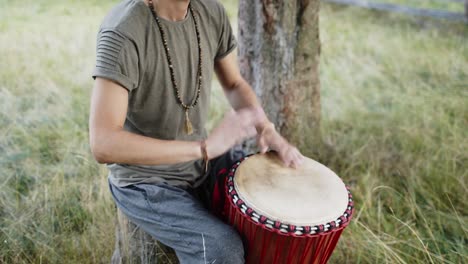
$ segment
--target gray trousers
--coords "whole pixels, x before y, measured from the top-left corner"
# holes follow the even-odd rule
[[[209,202],[217,171],[221,168],[229,168],[231,164],[243,156],[245,152],[231,150],[231,151],[211,162],[211,170],[209,178],[200,188],[188,190],[164,184],[137,184],[124,187],[117,187],[109,182],[110,191],[116,204],[123,213],[134,223],[157,240],[166,245],[173,248],[181,264],[214,263],[231,263],[235,264],[244,263],[244,249],[239,234],[231,227],[209,212]]]

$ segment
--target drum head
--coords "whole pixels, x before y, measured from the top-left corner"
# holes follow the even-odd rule
[[[240,198],[250,207],[269,218],[286,224],[310,226],[323,224],[337,219],[344,213],[348,205],[348,192],[342,180],[332,171],[320,163],[306,157],[302,166],[296,169],[285,167],[273,151],[266,154],[257,154],[249,157],[241,162],[235,173],[234,180],[234,185]]]

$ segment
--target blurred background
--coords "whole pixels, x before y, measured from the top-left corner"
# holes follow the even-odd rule
[[[323,151],[318,158],[350,185],[356,201],[356,212],[353,220],[344,233],[330,263],[468,263],[467,239],[468,201],[467,173],[468,89],[468,25],[461,20],[430,18],[325,2],[320,5],[320,35],[322,46],[320,69],[322,112],[321,128],[324,138],[336,151],[332,156]],[[95,61],[95,42],[99,25],[105,15],[119,0],[36,0],[32,1],[0,0],[0,263],[109,263],[114,247],[115,208],[108,189],[106,167],[95,162],[90,153],[88,142],[88,124],[90,96],[93,84],[91,74]],[[463,14],[464,6],[461,0],[372,0],[373,3],[392,3],[414,8],[432,9]],[[228,107],[221,88],[214,80],[209,128],[213,127]],[[223,0],[234,28],[237,28],[237,0]]]

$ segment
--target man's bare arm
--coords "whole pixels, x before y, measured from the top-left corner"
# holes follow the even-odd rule
[[[257,139],[257,143],[262,153],[263,153],[269,148],[278,152],[279,156],[287,166],[298,167],[303,161],[303,157],[297,148],[288,143],[275,129],[273,123],[269,121],[258,101],[256,95],[253,91],[252,87],[247,83],[240,73],[237,61],[236,52],[231,52],[225,57],[216,61],[215,64],[215,71],[220,82],[232,107],[237,110],[242,109],[245,107],[255,107],[260,113],[256,115],[260,116],[259,121],[256,125],[256,129],[258,134]]]
[[[160,140],[136,134],[123,130],[123,126],[126,116],[128,104],[128,91],[118,84],[106,79],[97,77],[95,82],[92,93],[89,126],[90,144],[92,152],[96,160],[100,163],[116,163],[139,164],[153,165],[162,164],[171,164],[203,158],[200,148],[200,142],[178,141]]]
[[[254,92],[252,88],[245,80],[241,75],[239,69],[236,56],[236,52],[233,51],[225,57],[219,60],[215,61],[215,71],[219,80],[232,107],[236,110],[246,107],[261,107]],[[264,122],[267,122],[268,120],[266,116],[264,116]]]
[[[152,165],[167,164],[173,164],[202,158],[201,142],[193,141],[161,140],[132,133],[124,130],[123,125],[125,121],[128,105],[128,91],[123,87],[112,81],[98,77],[95,82],[92,95],[89,123],[90,145],[94,158],[100,163],[118,163]],[[227,113],[223,120],[211,133],[206,140],[207,152],[210,159],[221,155],[238,142],[252,136],[252,131],[259,119],[253,110],[247,108],[240,111]]]

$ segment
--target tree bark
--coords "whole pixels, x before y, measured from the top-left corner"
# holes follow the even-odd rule
[[[468,24],[468,0],[465,0],[464,8],[465,10],[465,22],[467,22]]]
[[[160,243],[154,239],[152,237],[130,221],[119,209],[117,209],[116,232],[115,240],[116,238],[115,249],[111,261],[112,264],[150,264],[157,263],[178,263],[178,262],[173,250]]]
[[[319,0],[299,0],[293,1],[271,0],[252,1],[248,0],[240,0],[239,13],[239,60],[242,75],[252,86],[260,100],[268,116],[275,124],[281,134],[294,144],[305,148],[321,141],[319,132],[320,114],[320,88],[318,68],[320,51],[319,28],[318,24]]]

